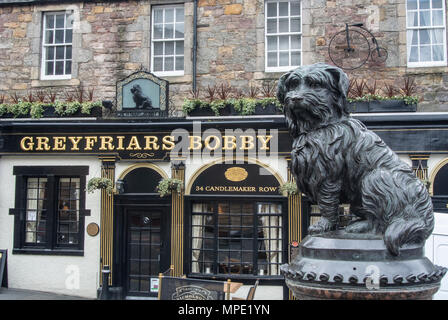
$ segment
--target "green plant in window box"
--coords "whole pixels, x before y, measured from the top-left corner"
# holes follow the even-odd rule
[[[298,188],[295,182],[287,182],[285,183],[279,187],[279,193],[288,196],[293,195],[297,195],[298,193]]]
[[[226,107],[227,103],[225,100],[215,100],[210,103],[210,107],[217,117],[218,116],[220,115],[220,110]]]
[[[8,113],[8,105],[6,104],[0,104],[0,117]]]
[[[263,109],[264,109],[270,105],[271,105],[275,106],[278,111],[283,112],[283,106],[278,100],[276,97],[267,97],[265,98],[261,98],[263,99],[259,100],[259,103]]]
[[[81,113],[84,114],[91,114],[92,109],[96,107],[102,107],[102,103],[99,101],[95,101],[97,102],[85,102],[81,104]]]
[[[31,105],[30,112],[31,117],[37,119],[42,117],[44,112],[44,108],[42,104],[43,103],[36,103]]]
[[[160,181],[157,187],[157,191],[161,197],[171,194],[172,191],[175,191],[179,193],[183,190],[183,181],[178,179],[172,178],[165,178]]]
[[[53,105],[54,105],[55,113],[59,115],[59,116],[63,116],[65,111],[65,106],[63,102],[56,100]]]
[[[18,103],[7,105],[7,109],[8,113],[12,114],[14,118],[21,116],[24,116],[29,114],[32,103],[26,102],[21,101],[23,100],[19,100]]]
[[[185,98],[182,107],[184,114],[188,115],[190,113],[195,109],[197,108],[201,108],[203,105],[202,101],[199,99],[191,99]]]
[[[255,109],[257,104],[257,100],[254,98],[241,98],[233,101],[234,107],[237,112],[242,115],[250,115],[255,113]]]
[[[89,180],[87,186],[87,192],[92,193],[96,190],[105,190],[108,194],[112,194],[114,190],[114,184],[112,180],[108,178],[102,177],[94,177]]]
[[[72,115],[76,113],[77,111],[81,109],[81,103],[77,102],[71,102],[67,103],[65,108],[64,115]]]
[[[423,179],[421,180],[427,189],[428,190],[430,189],[431,185],[431,181],[428,179]]]

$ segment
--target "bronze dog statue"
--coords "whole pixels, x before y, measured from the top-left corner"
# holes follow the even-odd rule
[[[398,255],[400,247],[407,243],[424,243],[433,230],[434,222],[432,203],[426,188],[407,165],[374,133],[366,128],[360,121],[350,117],[347,106],[348,77],[341,69],[324,64],[315,64],[308,66],[304,66],[283,75],[279,80],[277,96],[279,101],[284,104],[284,111],[289,131],[293,138],[292,159],[292,171],[295,177],[300,191],[306,194],[319,207],[322,217],[317,223],[309,227],[309,234],[317,234],[336,229],[338,221],[338,209],[340,203],[350,203],[350,213],[358,217],[346,227],[345,231],[352,233],[382,233],[386,247],[391,254]]]
[[[153,108],[151,99],[147,96],[143,94],[141,86],[139,84],[135,84],[130,90],[133,95],[133,99],[137,108],[139,109],[143,108],[144,109],[148,109]]]

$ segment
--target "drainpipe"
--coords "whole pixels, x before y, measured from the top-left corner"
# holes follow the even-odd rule
[[[196,69],[197,61],[197,16],[198,4],[198,0],[194,0],[193,22],[193,58],[193,75],[192,84],[193,92],[195,92],[197,86],[196,79],[197,67]]]

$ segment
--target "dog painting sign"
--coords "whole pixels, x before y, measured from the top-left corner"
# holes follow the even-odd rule
[[[123,116],[130,115],[134,116],[137,114],[145,115],[152,114],[160,116],[167,110],[168,94],[168,81],[161,79],[146,71],[138,71],[117,83],[117,110],[118,114]]]

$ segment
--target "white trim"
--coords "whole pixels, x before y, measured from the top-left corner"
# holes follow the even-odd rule
[[[67,28],[67,10],[62,10],[60,11],[47,11],[42,12],[42,17],[41,21],[42,25],[41,50],[41,55],[40,80],[66,80],[72,78],[73,68],[73,28]],[[72,30],[72,42],[68,43],[59,43],[45,44],[46,36],[46,23],[47,15],[52,15],[61,14],[62,12],[64,15],[64,28],[59,30],[64,30],[64,42],[65,40],[65,34],[66,30]],[[56,47],[58,46],[63,47],[72,46],[72,58],[67,60],[64,54],[64,60],[58,59],[58,61],[64,61],[64,75],[46,75],[46,47]],[[66,62],[69,60],[72,64],[70,74],[65,74]],[[54,62],[57,60],[55,55],[53,61]],[[54,31],[56,27],[54,24],[53,31]],[[55,37],[55,33],[53,36]]]
[[[156,76],[161,77],[166,76],[164,77],[177,76],[182,76],[186,73],[184,71],[180,71],[164,72],[156,72],[152,71]]]
[[[406,13],[406,30],[405,28],[406,36],[406,62],[408,68],[437,67],[442,66],[447,66],[447,46],[446,23],[446,17],[445,0],[441,0],[442,8],[436,8],[435,10],[443,12],[443,25],[432,25],[432,14],[433,10],[431,1],[429,1],[430,7],[427,9],[419,10],[419,3],[417,0],[417,9],[408,10],[408,0],[405,0]],[[443,49],[444,61],[425,61],[411,62],[409,61],[410,47],[410,40],[408,37],[408,31],[412,30],[418,31],[426,29],[430,31],[436,29],[443,29]],[[429,11],[430,15],[430,21],[431,25],[422,27],[420,26],[414,27],[416,26],[408,27],[408,13],[413,12],[417,13],[419,20],[419,13],[422,11]],[[420,43],[415,47],[420,48]],[[434,44],[430,43],[429,45],[430,47]]]
[[[151,58],[150,68],[151,72],[158,76],[183,76],[185,73],[185,8],[184,4],[173,4],[171,5],[156,5],[151,8]],[[177,42],[182,41],[184,45],[183,55],[176,55],[176,46],[172,49],[174,50],[173,55],[167,55],[163,54],[156,57],[162,57],[163,61],[163,68],[165,68],[164,63],[165,57],[173,57],[173,71],[154,71],[154,61],[155,57],[154,50],[154,43],[158,42],[162,43],[171,42]],[[174,9],[173,23],[173,38],[168,38],[154,39],[154,16],[155,10],[161,8],[163,9],[163,19],[162,26],[166,25],[165,24],[165,9],[170,8]],[[175,25],[176,27],[176,9],[183,9],[184,13],[183,25],[184,27],[184,38],[175,38],[176,34]],[[182,70],[176,70],[176,57],[183,57],[184,61],[183,68]]]
[[[269,72],[273,73],[278,72],[288,72],[296,68],[301,67],[299,66],[290,66],[286,67],[266,67],[265,72]]]
[[[265,68],[265,72],[286,72],[296,68],[303,64],[303,34],[302,36],[303,28],[303,19],[302,0],[265,0],[264,9],[264,40],[265,44],[264,48],[265,62],[264,61]],[[291,15],[291,11],[287,17],[288,19],[295,18],[300,18],[300,32],[289,32],[281,33],[277,32],[268,34],[267,31],[267,23],[268,21],[267,10],[268,3],[277,3],[277,18],[279,17],[278,12],[278,2],[288,2],[290,10],[290,6],[291,2],[298,2],[300,7],[300,15]],[[289,58],[289,62],[291,62],[291,53],[296,52],[300,53],[300,65],[294,65],[271,67],[268,66],[268,45],[267,40],[268,36],[273,37],[271,36],[277,37],[277,50],[274,52],[277,52],[277,65],[279,62],[279,52],[288,52]],[[292,35],[300,36],[300,49],[291,49],[291,43],[289,43],[289,50],[282,50],[278,49],[279,44],[278,37],[281,36],[294,36]],[[291,38],[289,38],[289,42],[291,42]]]
[[[408,68],[415,68],[434,67],[440,67],[447,66],[447,63],[446,58],[445,56],[445,61],[433,61],[421,62],[408,62],[407,65]],[[446,57],[446,52],[445,55]]]

